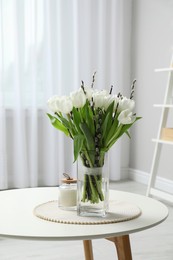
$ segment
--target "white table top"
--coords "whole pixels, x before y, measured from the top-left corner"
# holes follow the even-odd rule
[[[0,236],[9,236],[17,238],[33,239],[56,240],[84,240],[119,236],[129,234],[147,229],[159,224],[167,218],[168,214],[168,210],[166,206],[159,201],[143,196],[131,193],[118,191],[110,191],[110,199],[124,201],[136,204],[142,211],[141,216],[135,219],[129,221],[111,224],[89,225],[60,224],[42,220],[33,215],[33,209],[39,204],[49,201],[58,199],[58,188],[54,187],[50,188],[34,188],[10,190],[0,192]]]

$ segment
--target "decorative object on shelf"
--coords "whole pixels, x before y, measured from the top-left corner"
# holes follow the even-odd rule
[[[62,183],[59,187],[59,194],[58,203],[60,208],[66,210],[76,210],[77,202],[77,180],[72,178],[66,173],[64,173],[65,178],[63,180],[62,178]]]
[[[120,93],[116,95],[112,95],[113,87],[112,85],[110,91],[94,89],[95,74],[94,72],[91,87],[85,87],[83,80],[80,88],[76,91],[71,93],[70,96],[57,96],[51,97],[48,101],[49,108],[54,112],[54,116],[50,114],[47,114],[53,126],[64,133],[66,135],[73,139],[74,149],[74,162],[80,158],[77,182],[78,189],[77,193],[78,199],[77,210],[79,215],[94,215],[105,216],[106,212],[108,209],[108,189],[109,171],[105,172],[105,156],[114,143],[125,133],[130,137],[129,130],[132,125],[139,119],[133,111],[135,106],[135,103],[133,99],[134,92],[134,88],[136,80],[133,81],[131,88],[131,92],[129,100]],[[83,178],[81,177],[83,173]]]
[[[169,141],[173,141],[173,128],[162,128],[161,137],[161,139]]]

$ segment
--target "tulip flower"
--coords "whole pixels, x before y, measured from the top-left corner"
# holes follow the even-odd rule
[[[127,97],[123,97],[123,98],[119,100],[118,112],[119,112],[123,111],[127,109],[131,111],[134,109],[135,105],[135,104],[134,100],[126,98]]]
[[[58,109],[59,112],[66,114],[68,114],[72,111],[73,105],[71,100],[70,97],[64,96],[61,97],[56,100],[56,105]]]
[[[50,110],[55,113],[55,112],[59,112],[59,110],[57,106],[57,101],[59,98],[59,96],[54,96],[50,98],[47,102],[47,104]]]
[[[106,103],[105,96],[109,95],[107,94],[109,93],[105,90],[100,90],[102,91],[97,90],[93,92],[93,95],[92,95],[95,108],[104,108],[104,107]]]
[[[132,112],[128,109],[127,109],[125,110],[124,110],[119,114],[118,119],[119,123],[125,125],[134,123],[134,122],[136,118],[136,116],[134,116]]]
[[[86,96],[83,89],[81,88],[76,91],[72,92],[71,93],[70,95],[72,103],[75,108],[80,108],[84,106],[86,102]]]

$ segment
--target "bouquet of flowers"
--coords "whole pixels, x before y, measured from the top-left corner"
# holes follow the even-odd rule
[[[130,98],[126,98],[120,92],[116,95],[113,94],[113,86],[111,86],[110,91],[94,89],[95,74],[94,73],[91,87],[85,87],[83,80],[80,88],[77,91],[70,93],[70,96],[53,96],[48,101],[48,105],[50,109],[55,115],[47,114],[53,126],[57,129],[61,131],[66,135],[73,139],[74,149],[74,162],[80,156],[84,166],[87,168],[101,168],[104,164],[104,160],[105,154],[121,136],[125,133],[130,137],[129,130],[132,125],[139,119],[133,111],[135,106],[135,103],[133,99],[135,80],[132,82]],[[97,203],[104,200],[101,185],[101,175],[93,176],[85,173],[82,201],[89,201],[92,203]]]

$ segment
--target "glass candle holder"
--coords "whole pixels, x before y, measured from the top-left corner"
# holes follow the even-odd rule
[[[59,187],[59,198],[58,203],[59,201],[59,207],[64,210],[76,210],[77,202],[77,180],[71,179],[64,179],[63,178],[62,183]]]

